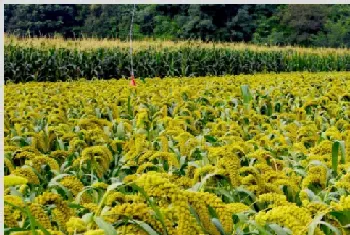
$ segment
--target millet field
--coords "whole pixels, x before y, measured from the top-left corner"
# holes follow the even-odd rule
[[[196,42],[136,42],[134,54],[135,71],[137,86],[131,86],[128,77],[130,73],[127,44],[116,41],[68,41],[49,39],[30,39],[24,40],[5,38],[5,152],[3,157],[5,165],[5,234],[22,235],[38,234],[99,235],[198,235],[246,235],[250,234],[277,235],[313,235],[350,234],[350,72],[350,52],[345,49],[323,49],[260,47],[251,45],[222,43],[213,45]]]

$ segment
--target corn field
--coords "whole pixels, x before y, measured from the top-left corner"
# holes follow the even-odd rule
[[[260,47],[251,45],[223,43],[219,44],[195,42],[142,41],[136,43],[133,57],[135,66],[134,70],[136,75],[143,78],[150,77],[162,77],[213,76],[264,73],[276,73],[296,71],[350,71],[350,53],[348,49],[333,49],[325,48],[313,49],[288,47],[284,48],[274,47]],[[5,80],[10,82],[45,81],[70,81],[82,78],[89,79],[117,79],[130,76],[130,56],[127,42],[88,39],[76,41],[66,41],[58,39],[18,39],[11,37],[5,37]]]
[[[316,235],[350,234],[350,167],[349,163],[350,143],[350,74],[346,72],[292,73],[187,78],[157,78],[138,80],[137,86],[131,87],[127,79],[91,81],[80,79],[74,82],[33,82],[21,84],[6,84],[5,89],[5,209],[5,234],[83,234],[87,235],[144,234],[158,235],[207,234],[219,235],[240,234]],[[22,51],[25,57],[39,53],[35,48]],[[54,60],[52,69],[67,55],[62,55]],[[32,57],[32,61],[50,53],[46,52]],[[101,50],[99,56],[105,58],[107,51]],[[207,50],[192,51],[200,55]],[[221,53],[236,53],[229,50]],[[81,52],[70,52],[77,56]],[[85,64],[87,58],[80,60]]]

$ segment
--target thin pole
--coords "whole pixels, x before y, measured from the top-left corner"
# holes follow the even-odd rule
[[[132,16],[130,28],[130,36],[129,34],[130,40],[130,56],[131,72],[131,76],[132,80],[134,78],[133,61],[133,55],[132,40],[133,26],[134,16],[136,5],[135,3],[133,8],[132,15]]]

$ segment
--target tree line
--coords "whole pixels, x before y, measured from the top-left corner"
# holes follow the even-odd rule
[[[259,44],[280,45],[319,46],[332,47],[350,47],[350,5],[243,5],[233,4],[227,5],[223,4],[211,5],[157,5],[144,4],[136,6],[134,25],[134,39],[157,38],[172,40],[198,39],[206,41],[250,42]],[[44,5],[6,4],[5,9],[5,32],[21,36],[46,36],[61,35],[65,38],[73,38],[90,37],[127,39],[131,20],[131,13],[133,9],[133,5],[51,5]]]

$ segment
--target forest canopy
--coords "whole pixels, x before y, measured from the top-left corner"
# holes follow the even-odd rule
[[[206,41],[252,42],[257,44],[280,45],[319,46],[328,47],[350,47],[350,5],[239,5],[235,4],[227,5],[222,4],[212,5],[156,5],[136,5],[134,27],[134,39],[155,38],[173,40],[198,39]],[[87,37],[127,39],[129,30],[133,5],[44,5],[6,4],[5,9],[5,33],[21,36],[46,36],[61,35],[65,38],[76,38]]]

